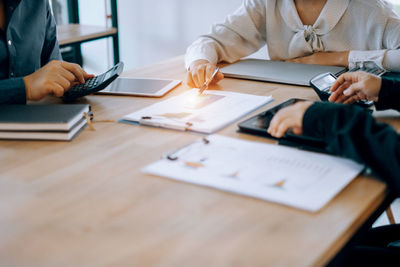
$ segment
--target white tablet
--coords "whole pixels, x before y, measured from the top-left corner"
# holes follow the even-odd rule
[[[100,94],[130,95],[136,96],[161,97],[181,83],[181,81],[177,80],[162,79],[152,78],[120,78],[122,77],[116,79],[113,83],[103,90],[98,92]]]

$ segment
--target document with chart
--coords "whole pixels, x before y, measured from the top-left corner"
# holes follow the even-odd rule
[[[213,133],[225,127],[251,112],[273,101],[272,96],[260,96],[230,92],[209,90],[200,95],[198,89],[193,89],[178,96],[173,97],[128,115],[122,118],[122,122],[139,122],[140,124],[173,129],[191,131],[202,133]]]
[[[160,160],[144,168],[143,172],[173,179],[205,186],[278,203],[313,212],[320,210],[326,204],[360,173],[364,167],[353,161],[328,155],[304,151],[287,147],[247,141],[216,135],[211,135],[167,155]]]

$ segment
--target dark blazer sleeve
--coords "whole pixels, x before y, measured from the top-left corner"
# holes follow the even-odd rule
[[[11,104],[9,103],[18,104],[25,104],[26,102],[26,93],[25,84],[23,78],[13,78],[15,79],[10,79],[0,80],[0,104]]]
[[[397,195],[400,195],[400,137],[392,127],[386,124],[378,123],[365,109],[354,106],[340,105],[328,103],[315,103],[306,112],[303,119],[303,134],[307,136],[315,137],[324,139],[328,145],[327,150],[334,154],[352,159],[367,165],[380,177],[387,182]]]
[[[41,58],[41,66],[45,65],[49,62],[53,60],[62,60],[62,56],[61,55],[57,38],[56,24],[49,5],[49,1],[46,1],[46,30],[44,46],[43,46]]]
[[[380,99],[375,104],[376,109],[378,110],[391,109],[395,109],[399,111],[400,111],[400,81],[396,81],[391,79],[382,78],[382,84],[381,89],[379,93],[378,99]]]

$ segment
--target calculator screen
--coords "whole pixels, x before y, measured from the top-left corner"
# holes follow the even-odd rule
[[[319,90],[326,91],[331,88],[331,87],[334,83],[337,80],[331,75],[327,75],[317,80],[314,80],[313,83]]]
[[[108,79],[112,76],[112,72],[110,71],[106,73],[104,79],[104,81]]]

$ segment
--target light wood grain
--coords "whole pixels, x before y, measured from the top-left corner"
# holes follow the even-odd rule
[[[326,264],[343,246],[361,225],[376,209],[386,196],[386,186],[381,182],[370,177],[359,177],[341,192],[337,197],[318,213],[314,214],[259,200],[143,174],[139,169],[159,159],[161,155],[195,140],[199,135],[181,132],[117,123],[96,123],[96,131],[83,130],[72,142],[60,142],[0,141],[0,266],[7,266],[266,266],[320,266]],[[225,79],[220,84],[219,89],[261,95],[273,95],[276,101],[265,108],[273,106],[291,97],[317,99],[311,88],[229,79]],[[156,102],[161,99],[97,95],[84,98],[81,102],[91,104],[96,118],[100,120],[118,120],[124,115]],[[126,72],[124,76],[154,77],[180,79],[186,78],[182,57],[136,70]],[[234,124],[219,132],[223,135],[262,142],[272,142],[267,139],[238,133]],[[162,99],[182,93],[189,89],[182,85]]]
[[[93,26],[89,25],[71,24],[67,24],[65,25],[59,25],[57,28],[57,34],[58,40],[60,45],[66,45],[79,42],[90,40],[106,36],[109,36],[117,33],[117,29],[111,27]]]

